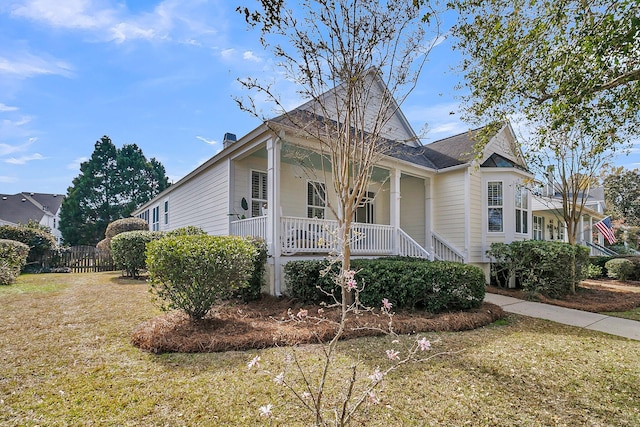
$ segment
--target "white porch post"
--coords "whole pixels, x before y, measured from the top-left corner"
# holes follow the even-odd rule
[[[401,197],[400,186],[400,181],[401,173],[399,169],[395,168],[390,170],[390,225],[394,227],[393,252],[394,256],[399,254],[398,230],[400,229],[400,201]]]
[[[582,215],[580,216],[579,225],[579,243],[584,243],[584,215]]]
[[[281,141],[280,137],[275,136],[266,141],[267,155],[267,221],[266,232],[267,246],[274,263],[273,268],[273,292],[276,296],[281,294],[281,285],[280,281],[281,277],[280,264],[281,249],[280,240],[280,173]]]
[[[425,249],[427,249],[430,255],[431,260],[435,259],[434,258],[434,254],[432,242],[432,204],[431,200],[432,188],[432,177],[424,180],[425,192]]]

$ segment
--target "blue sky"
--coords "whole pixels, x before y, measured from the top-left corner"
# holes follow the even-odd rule
[[[237,78],[275,76],[277,72],[272,60],[257,41],[258,33],[247,29],[242,16],[234,11],[240,0],[63,0],[13,0],[0,2],[0,193],[11,194],[22,191],[64,194],[79,171],[79,164],[91,155],[96,140],[107,134],[118,147],[135,142],[148,158],[154,157],[163,163],[171,180],[176,181],[220,150],[223,133],[230,132],[242,136],[259,124],[258,120],[238,109],[232,97],[246,95],[237,82]],[[446,39],[432,51],[419,83],[402,108],[417,133],[428,123],[427,142],[465,131],[469,127],[459,120],[457,93],[454,88],[460,79],[453,70],[459,59]],[[630,168],[640,167],[640,155],[618,158],[617,164]],[[292,106],[298,104],[294,94],[286,94]]]

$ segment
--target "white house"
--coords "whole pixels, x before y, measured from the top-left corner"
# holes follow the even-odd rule
[[[423,146],[401,111],[397,109],[389,121],[384,136],[397,143],[397,147],[382,158],[373,172],[369,193],[356,212],[353,233],[358,237],[351,246],[353,256],[411,255],[434,259],[453,260],[478,265],[488,273],[488,260],[485,253],[492,242],[507,242],[532,238],[532,206],[530,193],[524,184],[534,178],[527,168],[511,127],[507,124],[491,138],[480,156],[474,154],[476,130],[457,135]],[[273,294],[285,293],[282,266],[290,260],[324,257],[331,250],[332,231],[337,226],[325,203],[335,197],[329,174],[311,174],[299,164],[299,152],[311,158],[317,156],[316,142],[288,129],[283,115],[259,126],[237,140],[234,134],[226,134],[223,150],[137,210],[133,214],[147,220],[151,230],[169,230],[191,225],[200,227],[212,235],[253,235],[265,238],[268,246],[269,291]],[[291,112],[309,114],[311,109],[308,103]],[[387,89],[379,82],[379,92]]]
[[[27,224],[30,220],[49,228],[59,245],[61,242],[61,233],[59,229],[59,217],[60,209],[64,196],[55,194],[23,192],[12,195],[0,195],[0,225],[10,225]]]

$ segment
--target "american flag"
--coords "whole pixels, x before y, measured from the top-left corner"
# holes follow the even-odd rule
[[[603,219],[595,224],[594,225],[597,229],[605,238],[609,244],[613,244],[617,241],[614,234],[610,217],[608,216]]]

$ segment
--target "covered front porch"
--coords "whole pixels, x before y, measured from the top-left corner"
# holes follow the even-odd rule
[[[331,166],[308,147],[286,142],[279,138],[272,138],[237,155],[229,164],[232,179],[230,196],[229,233],[233,235],[261,237],[266,241],[269,255],[268,263],[271,267],[270,292],[279,295],[284,281],[281,271],[284,264],[294,258],[324,258],[338,249],[336,234],[338,224],[329,206],[336,198],[331,179]],[[429,172],[405,162],[387,159],[374,168],[366,196],[356,210],[350,232],[352,256],[375,257],[397,255],[464,262],[464,256],[431,229],[432,208],[431,204],[432,178]]]
[[[283,216],[278,219],[280,233],[273,233],[268,226],[268,215],[258,217],[231,221],[231,235],[262,237],[267,242],[271,254],[286,256],[309,254],[326,256],[337,251],[337,243],[336,234],[338,223],[334,220]],[[403,230],[389,225],[360,223],[354,222],[351,227],[351,251],[352,255],[371,256],[383,256],[398,255],[434,259],[433,254],[417,242]]]

